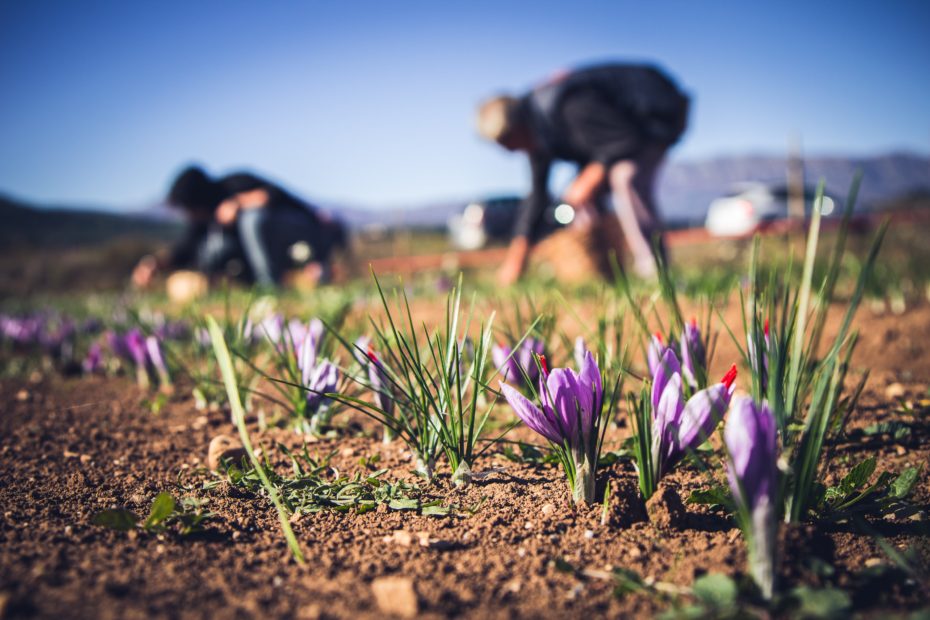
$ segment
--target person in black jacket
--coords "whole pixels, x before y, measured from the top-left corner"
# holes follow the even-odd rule
[[[158,270],[195,269],[209,276],[228,275],[245,282],[268,286],[279,285],[286,271],[303,263],[315,265],[324,279],[327,275],[332,251],[347,244],[346,231],[341,223],[322,214],[317,209],[274,184],[250,173],[241,172],[214,179],[199,167],[191,166],[182,171],[172,184],[167,199],[168,204],[183,211],[188,222],[184,237],[165,255],[144,257],[133,271],[133,283],[145,288]]]
[[[663,72],[651,65],[611,64],[590,67],[562,73],[521,97],[499,96],[485,102],[479,107],[478,130],[481,135],[512,151],[525,151],[530,161],[532,188],[521,209],[507,257],[499,272],[499,280],[507,285],[520,279],[545,209],[550,202],[548,187],[549,172],[554,161],[561,160],[577,163],[580,171],[563,196],[563,200],[581,211],[580,220],[588,219],[601,194],[609,189],[615,211],[634,260],[633,269],[641,277],[654,277],[656,267],[651,248],[656,236],[662,253],[661,232],[653,195],[656,173],[670,147],[679,140],[686,127],[689,100]]]

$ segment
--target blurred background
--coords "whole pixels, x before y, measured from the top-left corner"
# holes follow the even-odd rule
[[[359,237],[363,259],[481,249],[505,241],[489,229],[470,235],[461,231],[490,200],[516,200],[530,183],[524,159],[478,139],[473,125],[479,100],[503,92],[522,93],[557,70],[608,60],[649,61],[664,67],[692,97],[690,127],[659,179],[660,208],[670,227],[723,235],[747,234],[778,213],[790,169],[810,186],[825,177],[828,193],[841,202],[857,169],[864,174],[859,208],[864,212],[920,206],[930,203],[930,4],[922,1],[885,3],[778,2],[764,6],[739,2],[346,2],[58,2],[0,3],[0,215],[0,292],[23,295],[44,288],[118,286],[142,251],[177,236],[179,225],[162,203],[169,182],[182,166],[195,162],[218,174],[250,169],[345,219]],[[757,206],[757,214],[733,230],[713,228],[712,204]],[[552,188],[557,192],[570,180],[572,168],[558,169]]]

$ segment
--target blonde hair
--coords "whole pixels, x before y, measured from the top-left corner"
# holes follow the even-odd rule
[[[514,129],[517,122],[516,114],[519,103],[516,98],[509,96],[497,96],[482,102],[479,106],[477,118],[477,128],[479,135],[488,140],[500,143],[504,141]]]

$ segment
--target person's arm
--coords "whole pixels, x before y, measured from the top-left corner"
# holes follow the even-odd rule
[[[510,285],[519,280],[525,268],[531,245],[534,241],[541,218],[550,201],[548,189],[548,181],[551,164],[550,158],[537,155],[530,155],[531,179],[531,192],[522,205],[515,224],[514,234],[510,244],[506,258],[498,273],[498,279],[501,284]]]
[[[224,226],[230,226],[235,222],[239,212],[243,210],[257,209],[266,207],[269,203],[270,199],[269,193],[264,187],[241,192],[230,197],[223,201],[217,209],[215,217],[217,222]]]
[[[185,267],[194,263],[199,246],[207,232],[207,223],[189,223],[182,238],[169,250],[143,256],[133,270],[131,278],[133,285],[139,288],[147,288],[158,272]]]

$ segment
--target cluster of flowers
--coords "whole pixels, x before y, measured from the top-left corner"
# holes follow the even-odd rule
[[[748,397],[733,397],[737,372],[735,363],[719,382],[704,386],[699,385],[699,377],[706,376],[706,351],[698,325],[693,321],[686,324],[677,347],[674,343],[666,344],[659,334],[652,337],[647,347],[647,360],[651,377],[650,411],[651,415],[651,463],[637,463],[638,468],[649,467],[658,481],[686,456],[707,440],[728,411],[724,434],[727,455],[727,477],[744,529],[748,534],[752,571],[764,593],[770,597],[773,583],[772,559],[775,531],[775,495],[777,488],[777,435],[774,417],[767,406]],[[576,343],[576,359],[580,355],[579,372],[569,368],[548,369],[541,342],[526,338],[516,352],[502,346],[495,349],[495,361],[502,377],[500,388],[505,399],[523,422],[569,458],[562,462],[574,491],[578,483],[575,479],[579,471],[593,471],[597,461],[597,433],[602,418],[603,388],[601,373],[592,354],[584,348],[583,342]],[[587,481],[592,493],[575,493],[575,500],[593,500],[593,479]],[[534,396],[533,401],[525,395],[526,390]]]

